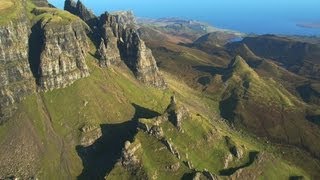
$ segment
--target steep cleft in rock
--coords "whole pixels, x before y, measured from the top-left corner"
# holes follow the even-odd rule
[[[40,37],[40,53],[38,49],[34,49],[32,53],[34,61],[39,61],[39,64],[34,71],[39,86],[44,90],[52,90],[58,88],[62,88],[67,86],[79,79],[89,75],[88,68],[85,62],[86,53],[88,49],[88,45],[86,33],[86,25],[78,18],[66,12],[55,12],[47,12],[39,16],[44,16],[33,28],[33,33]]]
[[[10,20],[6,23],[0,25],[0,123],[7,117],[12,113],[12,107],[15,102],[18,102],[33,91],[34,87],[33,85],[34,81],[31,71],[29,67],[28,56],[28,37],[30,33],[28,19],[27,21],[25,11],[22,12],[17,19]],[[20,2],[23,3],[24,1]]]

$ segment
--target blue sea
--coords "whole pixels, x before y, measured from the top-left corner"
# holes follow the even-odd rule
[[[302,23],[320,23],[320,0],[196,0],[112,0],[81,0],[88,8],[93,10],[98,15],[106,11],[128,10],[132,10],[136,16],[141,17],[153,18],[176,17],[185,19],[203,21],[217,27],[235,30],[246,33],[263,34],[279,34],[302,35],[315,35],[320,36],[320,29],[317,29],[298,27],[297,24]],[[63,8],[64,0],[49,0],[49,2],[59,8]]]

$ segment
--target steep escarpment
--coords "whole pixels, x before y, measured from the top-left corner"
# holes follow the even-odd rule
[[[33,90],[33,77],[31,71],[29,67],[28,56],[28,37],[30,33],[28,20],[26,18],[25,10],[21,9],[20,15],[19,15],[14,19],[10,20],[6,23],[0,26],[0,122],[11,114],[13,109],[12,108],[13,104],[22,100],[26,95],[30,94]],[[25,3],[23,0],[21,3]]]
[[[127,65],[133,72],[137,78],[139,80],[144,83],[149,85],[153,85],[157,87],[164,87],[165,85],[164,81],[160,74],[154,58],[150,49],[146,47],[145,43],[141,40],[137,32],[130,30],[127,29],[124,34],[124,39],[123,37],[124,43],[120,44],[122,55],[124,61]]]
[[[1,83],[0,87],[1,91],[0,98],[1,105],[0,109],[1,119],[4,119],[12,114],[16,102],[20,102],[24,97],[35,91],[37,85],[42,90],[50,90],[65,87],[71,84],[76,80],[85,77],[89,75],[87,67],[85,63],[85,58],[88,47],[86,32],[86,25],[78,18],[68,13],[47,7],[41,8],[34,8],[32,12],[34,14],[28,16],[26,7],[28,2],[22,1],[17,4],[11,6],[14,16],[1,24],[0,29],[0,67],[1,71],[0,78]],[[28,19],[28,17],[34,17],[34,19]],[[30,20],[35,23],[33,26]]]
[[[126,64],[136,77],[137,79],[146,84],[157,87],[165,87],[165,82],[160,74],[155,60],[150,49],[146,47],[145,43],[139,36],[136,30],[136,22],[132,12],[118,12],[111,14],[107,12],[96,18],[88,12],[90,12],[84,6],[80,6],[81,2],[79,0],[76,4],[73,0],[65,2],[65,10],[77,15],[82,19],[87,22],[93,31],[93,35],[94,41],[97,41],[98,47],[97,55],[100,59],[99,63],[101,67],[110,67],[110,65],[118,65],[122,63]],[[88,13],[79,13],[83,9]],[[83,14],[90,14],[84,16]]]
[[[113,15],[106,13],[100,17],[100,25],[99,25],[102,37],[106,43],[107,55],[109,50],[112,57],[110,61],[114,63],[119,62],[119,58],[122,60],[140,81],[148,85],[152,85],[158,87],[164,87],[165,85],[164,81],[160,74],[154,58],[150,49],[146,47],[145,43],[139,36],[134,27],[135,23],[134,19],[131,13],[121,13]],[[126,19],[130,19],[127,22]]]
[[[88,50],[88,45],[86,33],[86,25],[79,19],[69,14],[57,14],[57,12],[45,12],[42,14],[38,15],[40,19],[35,25],[31,37],[33,40],[41,39],[36,45],[39,47],[33,47],[31,53],[34,62],[39,63],[32,66],[35,68],[34,73],[37,80],[37,84],[44,90],[49,90],[66,87],[78,79],[89,76],[88,68],[85,62],[86,54]],[[70,16],[68,17],[62,17],[64,16]]]

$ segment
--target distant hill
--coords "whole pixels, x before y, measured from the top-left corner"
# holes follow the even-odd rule
[[[155,19],[139,18],[138,21],[139,25],[146,27],[146,26],[151,27],[172,35],[183,37],[187,39],[191,42],[204,35],[208,33],[215,32],[226,32],[230,34],[235,34],[236,36],[240,36],[244,34],[242,33],[230,30],[217,28],[206,23],[192,20],[187,20],[176,18],[167,18]]]
[[[305,28],[320,29],[320,23],[298,23],[297,26]]]

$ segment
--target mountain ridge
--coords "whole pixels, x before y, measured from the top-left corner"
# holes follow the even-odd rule
[[[256,50],[241,42],[231,42],[218,48],[210,46],[205,50],[174,41],[170,38],[181,38],[179,34],[168,33],[166,29],[153,29],[149,25],[151,36],[150,40],[140,29],[143,25],[136,25],[134,15],[130,12],[103,13],[99,16],[94,15],[80,2],[66,0],[66,9],[73,13],[42,5],[45,1],[36,5],[30,0],[24,0],[25,6],[16,6],[23,9],[20,22],[16,20],[17,16],[8,17],[8,22],[0,25],[0,57],[4,54],[0,62],[0,79],[5,85],[1,87],[0,110],[9,109],[0,127],[0,171],[0,179],[201,179],[243,179],[252,178],[291,179],[295,178],[318,179],[320,166],[318,158],[319,154],[317,114],[316,93],[303,90],[310,88],[317,90],[317,80],[302,76],[279,66],[276,60],[261,56]],[[151,33],[159,33],[169,38],[156,41]],[[195,35],[188,30],[179,30],[191,38]],[[212,38],[213,44],[219,44],[218,39]],[[307,92],[301,99],[299,92]],[[312,84],[304,86],[309,80]],[[303,88],[296,90],[295,86]]]

